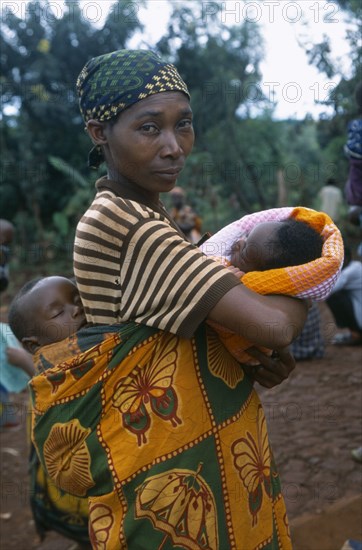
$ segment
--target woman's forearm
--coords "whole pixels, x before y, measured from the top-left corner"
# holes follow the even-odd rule
[[[240,285],[229,291],[210,312],[207,318],[218,323],[249,340],[253,344],[273,349],[288,346],[297,335],[302,331],[307,315],[308,307],[306,302],[294,298],[282,296],[261,296]]]

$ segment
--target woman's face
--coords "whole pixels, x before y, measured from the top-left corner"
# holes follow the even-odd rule
[[[122,112],[114,124],[106,123],[103,129],[103,133],[105,141],[104,150],[108,167],[108,174],[111,179],[129,182],[149,192],[150,196],[157,196],[161,192],[169,192],[175,185],[179,174],[183,168],[187,157],[191,152],[194,142],[194,133],[192,123],[192,112],[187,98],[182,92],[163,92],[148,97]]]

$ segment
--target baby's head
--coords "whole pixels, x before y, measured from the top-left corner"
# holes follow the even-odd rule
[[[17,294],[10,305],[8,317],[10,328],[18,339],[30,353],[34,353],[39,347],[63,340],[86,324],[86,319],[77,287],[72,281],[64,277],[52,276],[44,278],[35,279],[25,284]]]
[[[323,244],[323,240],[317,231],[304,222],[290,218],[286,220],[278,221],[262,222],[255,226],[247,236],[233,244],[231,255],[231,264],[246,273],[252,271],[262,271],[290,266],[302,265],[321,257]]]

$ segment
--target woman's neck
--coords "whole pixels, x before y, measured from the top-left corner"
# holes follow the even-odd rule
[[[108,171],[106,176],[108,180],[114,181],[123,193],[128,196],[134,200],[138,200],[141,202],[147,201],[149,203],[156,205],[160,203],[159,193],[153,192],[150,191],[141,187],[135,183],[128,180],[119,174],[116,174],[111,171]]]
[[[109,174],[97,180],[96,185],[97,190],[100,191],[107,189],[114,193],[120,197],[143,204],[167,218],[171,226],[186,240],[187,240],[185,236],[172,218],[159,198],[155,200],[148,195],[143,189],[128,181],[127,182],[111,179]]]

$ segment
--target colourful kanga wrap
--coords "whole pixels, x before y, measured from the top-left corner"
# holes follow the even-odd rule
[[[88,502],[86,498],[77,497],[65,492],[54,485],[42,466],[33,445],[31,444],[29,469],[30,479],[30,503],[36,530],[42,541],[48,531],[54,531],[81,544],[89,545],[88,522]]]
[[[260,294],[283,294],[316,301],[325,300],[331,292],[339,276],[343,265],[344,255],[344,248],[342,236],[338,228],[327,214],[304,207],[286,207],[266,210],[245,216],[223,228],[204,243],[200,248],[206,255],[216,257],[229,266],[231,258],[230,254],[233,243],[246,235],[257,225],[262,222],[281,221],[291,218],[305,222],[317,231],[323,237],[323,245],[321,257],[311,262],[301,265],[262,271],[255,271],[247,273],[241,277],[241,282],[250,289]],[[233,355],[241,362],[250,362],[250,356],[244,351],[251,346],[250,342],[215,323],[210,323],[217,331],[224,344]]]
[[[190,97],[187,87],[174,65],[165,62],[154,53],[147,50],[119,50],[93,58],[87,62],[77,79],[77,88],[80,110],[85,121],[92,119],[100,121],[106,121],[112,119],[120,112],[137,102],[153,94],[170,91],[180,91]]]
[[[278,476],[269,444],[264,413],[251,381],[221,343],[213,330],[203,322],[193,339],[185,339],[142,325],[129,323],[117,326],[85,328],[63,342],[43,347],[38,355],[38,368],[45,370],[30,381],[33,409],[33,441],[41,461],[55,485],[69,493],[88,499],[90,538],[94,549],[111,550],[126,549],[149,550],[177,548],[219,550],[228,548],[236,550],[291,549],[287,517]],[[60,356],[68,359],[57,364]]]

